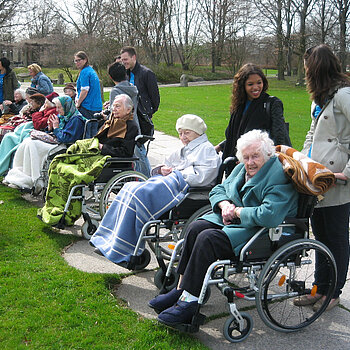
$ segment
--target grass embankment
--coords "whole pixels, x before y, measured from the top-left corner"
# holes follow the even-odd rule
[[[7,349],[124,349],[205,349],[192,337],[169,330],[153,321],[142,318],[127,308],[124,303],[113,296],[113,289],[121,280],[122,276],[93,274],[78,271],[68,265],[61,256],[63,249],[78,239],[72,236],[58,234],[37,219],[35,207],[21,198],[18,191],[0,185],[0,322],[0,349]],[[223,139],[225,129],[229,119],[229,110],[231,87],[227,85],[182,88],[161,88],[161,106],[154,119],[157,129],[176,136],[174,125],[177,118],[186,113],[194,113],[203,117],[208,125],[208,134],[211,141],[216,143]],[[271,79],[270,93],[281,98],[284,103],[286,119],[290,124],[292,140],[296,148],[300,148],[309,125],[309,100],[304,88],[297,88],[290,82],[280,82]]]

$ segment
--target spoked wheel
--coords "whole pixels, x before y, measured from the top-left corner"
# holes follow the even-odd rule
[[[90,240],[92,236],[98,228],[99,224],[96,220],[92,219],[91,220],[91,224],[89,225],[88,221],[85,221],[81,229],[82,234],[85,239]]]
[[[147,177],[144,175],[135,171],[126,171],[116,175],[108,181],[103,190],[100,198],[99,209],[101,217],[102,218],[118,193],[125,183],[134,181],[135,182],[143,182],[147,180]]]
[[[192,222],[196,220],[200,217],[209,212],[212,210],[210,205],[207,205],[200,209],[199,209],[193,214],[190,217],[186,222],[183,227],[178,239],[180,239],[184,238],[189,226]],[[172,254],[172,250],[164,243],[164,245],[161,245],[160,248],[161,254],[161,258],[165,260],[170,260]],[[154,243],[149,241],[148,244],[151,250],[156,254],[156,248]]]
[[[304,328],[313,322],[323,313],[332,297],[336,286],[336,264],[333,256],[327,247],[321,243],[317,241],[305,239],[292,241],[278,249],[269,259],[262,270],[257,284],[256,301],[257,309],[260,316],[266,325],[275,330],[285,332],[292,332]],[[299,297],[308,294],[315,294],[319,288],[319,293],[327,297],[319,310],[313,311],[312,306],[298,306],[294,304],[294,299],[296,304]],[[318,271],[323,271],[329,278],[322,286],[314,285],[314,277],[316,256],[319,263],[319,267]]]
[[[253,328],[253,319],[248,313],[242,312],[240,314],[243,319],[244,322],[243,329],[240,329],[239,324],[239,323],[233,315],[228,318],[224,324],[223,333],[225,337],[229,342],[236,343],[240,342],[244,340],[248,337],[251,332]]]
[[[165,291],[169,291],[176,287],[178,282],[179,276],[175,271],[175,270],[174,266],[171,270],[170,276],[167,279],[164,286]],[[154,277],[154,282],[156,286],[158,289],[162,289],[165,278],[165,271],[164,273],[162,269],[158,269]]]

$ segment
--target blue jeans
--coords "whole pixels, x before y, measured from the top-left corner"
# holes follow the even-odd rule
[[[98,122],[89,122],[87,126],[85,135],[84,136],[85,139],[92,138],[97,134],[98,128]],[[91,111],[81,106],[78,109],[81,114],[87,119],[89,120],[95,118],[94,115],[96,113],[102,112],[100,111]]]
[[[350,203],[347,204],[336,206],[320,208],[315,208],[311,220],[312,229],[316,239],[325,244],[330,250],[334,256],[337,267],[337,283],[333,298],[337,298],[341,294],[341,290],[345,284],[347,275],[349,260],[349,223]],[[322,286],[327,284],[329,280],[327,270],[324,268],[320,268],[324,263],[320,257],[316,255],[315,284],[319,286],[317,293],[323,294]]]
[[[144,145],[139,145],[141,146],[136,145],[134,151],[134,155],[139,158],[135,165],[135,170],[143,174],[148,177],[150,177],[151,166],[146,153],[146,149]]]

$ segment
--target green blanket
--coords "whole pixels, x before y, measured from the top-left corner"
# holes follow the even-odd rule
[[[68,148],[66,153],[58,155],[54,158],[50,165],[49,172],[49,182],[46,197],[46,202],[44,207],[38,210],[38,214],[42,219],[42,221],[48,224],[53,225],[57,224],[62,217],[64,212],[64,208],[68,198],[71,188],[76,185],[83,184],[89,184],[99,176],[106,161],[111,156],[102,156],[98,147],[99,143],[97,138],[92,139],[78,140]],[[68,210],[65,216],[65,225],[73,225],[76,220],[80,217],[81,213],[82,204],[80,200],[72,200]]]

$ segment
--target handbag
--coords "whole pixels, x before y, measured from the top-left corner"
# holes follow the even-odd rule
[[[57,144],[59,143],[55,135],[38,130],[34,130],[36,129],[30,131],[30,137],[33,139],[42,141],[48,143],[53,144]]]

